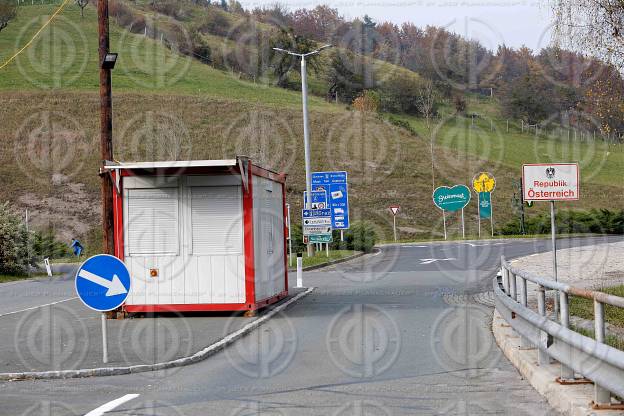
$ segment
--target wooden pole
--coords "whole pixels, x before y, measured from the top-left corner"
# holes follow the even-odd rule
[[[111,70],[103,68],[102,64],[106,55],[109,51],[109,19],[108,0],[98,0],[98,11],[99,55],[100,75],[100,140],[101,168],[100,172],[101,180],[102,216],[103,249],[103,253],[108,254],[114,254],[113,238],[113,219],[112,184],[110,175],[104,171],[104,162],[113,160],[112,132],[112,93]]]

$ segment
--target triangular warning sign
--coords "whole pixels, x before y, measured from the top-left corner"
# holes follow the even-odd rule
[[[396,205],[394,205],[389,207],[392,213],[392,214],[396,216],[400,210],[400,206]]]

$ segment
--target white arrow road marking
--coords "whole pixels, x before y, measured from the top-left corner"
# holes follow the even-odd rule
[[[420,259],[421,263],[419,264],[423,265],[430,264],[435,262],[444,261],[454,261],[457,259],[453,258],[447,258],[445,259]]]
[[[114,275],[112,280],[109,280],[83,269],[79,272],[78,276],[108,289],[106,296],[108,297],[127,293],[127,290],[123,284],[122,284],[117,275]]]
[[[128,394],[105,404],[89,412],[84,416],[100,416],[131,400],[139,396],[139,394]]]

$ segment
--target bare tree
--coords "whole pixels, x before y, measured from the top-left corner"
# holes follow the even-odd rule
[[[81,11],[81,17],[84,18],[84,10],[89,3],[89,0],[75,0],[77,5],[80,7]]]
[[[432,133],[433,118],[435,114],[435,110],[437,95],[435,88],[431,80],[427,80],[419,91],[418,104],[418,108],[421,114],[425,119],[425,124],[429,141],[430,141],[430,147],[432,170],[432,187],[435,191],[435,168],[434,145],[434,136]]]
[[[563,46],[576,51],[590,53],[608,61],[619,67],[620,69],[624,67],[624,1],[620,0],[553,0],[553,9],[555,28],[555,40]]]
[[[9,22],[17,16],[17,3],[13,0],[0,0],[0,32],[7,26]]]

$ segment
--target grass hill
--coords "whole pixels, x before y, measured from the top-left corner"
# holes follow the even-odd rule
[[[231,157],[245,153],[261,164],[289,173],[288,198],[296,213],[301,207],[304,178],[300,93],[238,79],[236,74],[220,71],[191,58],[175,54],[157,41],[122,29],[111,22],[111,49],[121,54],[113,75],[115,157],[119,160],[194,159]],[[96,17],[94,8],[88,7],[82,20],[79,9],[72,5],[14,62],[0,71],[0,201],[9,200],[20,210],[28,209],[35,226],[54,228],[64,240],[77,235],[94,237],[99,219],[98,144],[99,118]],[[441,236],[442,214],[431,204],[431,181],[430,134],[422,119],[401,115],[392,116],[408,122],[418,134],[387,122],[388,115],[366,115],[312,96],[311,100],[312,162],[315,170],[348,170],[350,175],[352,219],[367,219],[378,224],[382,239],[391,240],[391,218],[386,207],[397,202],[403,208],[398,221],[404,238]],[[583,197],[578,204],[562,204],[562,208],[615,208],[624,206],[623,181],[624,154],[622,147],[590,142],[573,142],[521,133],[513,122],[508,134],[505,120],[499,117],[495,100],[470,97],[467,112],[481,114],[474,128],[470,118],[455,115],[443,107],[440,119],[433,122],[436,185],[468,184],[476,172],[487,169],[499,179],[493,202],[496,223],[506,222],[513,217],[511,205],[512,181],[519,178],[522,162],[579,161],[582,167]],[[20,6],[18,18],[0,33],[0,64],[31,38],[55,5]],[[476,235],[477,209],[474,201],[465,212],[468,232]],[[459,233],[459,216],[448,217],[450,234]],[[528,216],[546,209],[545,205],[530,209]]]

